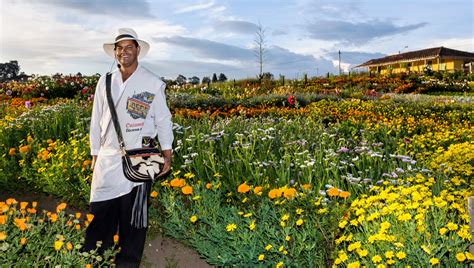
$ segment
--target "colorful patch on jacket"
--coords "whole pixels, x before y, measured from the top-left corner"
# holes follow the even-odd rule
[[[142,92],[138,94],[134,94],[132,97],[128,97],[127,102],[127,111],[131,116],[134,119],[142,118],[145,119],[150,108],[150,104],[151,104],[155,96],[156,95],[148,92]]]

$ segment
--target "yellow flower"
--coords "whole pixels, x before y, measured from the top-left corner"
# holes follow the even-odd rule
[[[389,259],[393,258],[394,256],[394,252],[392,251],[386,251],[385,253],[385,257]]]
[[[265,248],[266,252],[267,251],[271,250],[273,246],[270,244],[268,244]]]
[[[460,262],[464,262],[462,261],[466,260],[466,255],[462,252],[456,254],[456,259]]]
[[[282,216],[281,220],[283,221],[287,221],[288,220],[290,216],[287,214],[286,214]]]
[[[291,239],[291,237],[287,235],[285,238],[286,241],[290,241]]]
[[[354,243],[353,243],[348,246],[347,250],[350,252],[357,249],[361,248],[361,243],[362,242],[358,241]]]
[[[253,190],[254,194],[259,195],[263,194],[262,193],[262,191],[263,187],[259,186],[255,186]]]
[[[276,264],[276,268],[278,268],[282,266],[283,266],[284,263],[281,261]]]
[[[193,223],[194,223],[198,220],[197,216],[194,215],[190,217],[190,221]]]
[[[233,223],[231,223],[227,225],[226,228],[227,232],[233,232],[237,227],[237,225]]]
[[[159,194],[155,191],[152,191],[150,195],[152,198],[156,198],[158,195]]]
[[[302,214],[304,210],[300,208],[299,207],[296,211],[296,214],[301,215]]]
[[[298,226],[300,226],[304,223],[303,219],[299,219],[296,221],[296,225]]]
[[[357,249],[357,253],[360,257],[364,257],[368,255],[368,250]]]
[[[342,229],[346,226],[348,222],[345,220],[344,220],[340,222],[338,226],[338,227]]]
[[[54,242],[54,247],[56,251],[58,251],[62,248],[63,244],[63,241],[58,240]]]
[[[473,261],[474,259],[474,254],[471,254],[471,253],[467,251],[466,253],[465,251],[465,255],[468,260]]]
[[[350,268],[358,268],[360,267],[360,263],[357,261],[355,262],[349,263],[347,267]]]
[[[421,245],[421,247],[427,254],[431,255],[431,250],[427,247],[425,245]]]
[[[0,231],[0,241],[4,241],[7,237],[7,234],[6,233],[2,231],[1,233]]]
[[[255,229],[256,225],[255,221],[256,222],[254,219],[250,224],[249,227],[250,230],[253,231]]]
[[[265,257],[265,255],[264,254],[260,254],[258,257],[259,262],[260,261],[263,261]]]
[[[435,265],[436,265],[440,263],[439,260],[440,259],[435,258],[431,258],[430,260],[430,264],[434,266]]]
[[[406,259],[406,254],[402,251],[396,253],[396,257],[400,260],[404,259],[405,257]]]
[[[381,262],[382,260],[382,258],[378,255],[376,255],[372,257],[372,262],[376,264]]]
[[[448,231],[447,228],[443,228],[445,227],[441,228],[439,231],[439,234],[443,235]]]
[[[458,229],[458,225],[454,223],[450,222],[445,226],[451,231],[454,231]]]

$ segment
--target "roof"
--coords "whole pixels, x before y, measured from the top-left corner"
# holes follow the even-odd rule
[[[448,48],[444,47],[437,47],[435,48],[431,48],[420,50],[407,52],[388,56],[381,58],[376,59],[372,59],[366,62],[354,67],[367,67],[372,66],[383,65],[393,63],[414,61],[431,59],[438,58],[442,59],[444,58],[468,60],[474,60],[474,53],[467,52]]]

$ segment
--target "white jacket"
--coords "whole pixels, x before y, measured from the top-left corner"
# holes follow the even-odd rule
[[[160,78],[139,64],[134,73],[124,82],[118,68],[112,74],[111,90],[126,149],[141,148],[142,136],[154,137],[157,135],[162,150],[172,149],[173,136],[172,129],[171,114],[166,104],[165,85]],[[92,181],[90,202],[109,200],[129,193],[133,187],[140,184],[131,182],[125,178],[122,168],[121,157],[117,135],[112,120],[106,97],[105,80],[105,74],[98,81],[94,98],[90,130],[91,155],[98,155],[94,169]]]

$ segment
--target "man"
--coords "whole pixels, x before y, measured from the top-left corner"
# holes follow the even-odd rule
[[[135,183],[127,180],[123,173],[121,158],[117,135],[112,120],[106,97],[105,75],[98,82],[95,93],[91,121],[90,135],[93,175],[91,188],[90,209],[94,217],[87,229],[84,251],[95,249],[97,242],[101,241],[100,253],[114,245],[114,235],[118,233],[119,238],[118,243],[120,250],[115,261],[118,267],[138,267],[142,256],[146,235],[147,228],[135,228],[131,223],[132,208],[139,183]],[[139,64],[137,58],[143,58],[149,50],[149,43],[139,39],[134,30],[127,28],[120,28],[115,36],[114,42],[103,44],[104,51],[116,60],[118,68],[112,72],[111,85],[111,95],[116,108],[119,124],[122,131],[126,149],[143,148],[142,140],[149,140],[157,135],[165,161],[162,174],[167,173],[171,167],[172,143],[173,139],[171,115],[166,103],[165,91],[165,85],[160,78]]]

